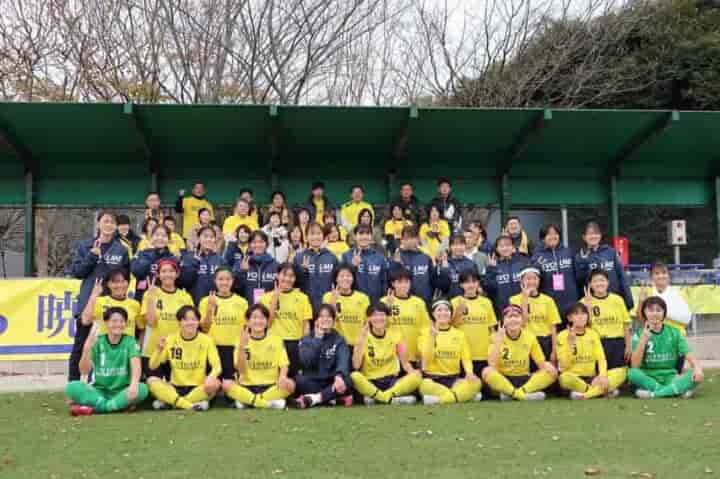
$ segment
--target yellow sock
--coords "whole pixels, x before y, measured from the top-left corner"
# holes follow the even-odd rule
[[[232,383],[234,384],[227,390],[226,395],[233,399],[242,403],[243,404],[259,408],[268,408],[267,401],[260,395],[255,394],[247,388],[236,383]]]
[[[290,396],[290,392],[289,392],[284,389],[282,389],[275,384],[267,389],[260,395],[263,400],[266,401],[285,399]]]
[[[351,379],[355,390],[361,394],[366,397],[375,398],[378,396],[381,391],[368,379],[360,372],[354,371],[356,372],[351,373]],[[387,402],[386,400],[381,402]]]
[[[573,391],[581,393],[586,393],[590,389],[586,382],[582,378],[576,374],[568,372],[562,372],[559,376],[559,383],[561,387],[565,390],[569,391]]]
[[[609,390],[611,391],[617,389],[626,381],[627,377],[627,367],[621,367],[608,370],[608,376]]]
[[[490,388],[494,391],[498,393],[504,394],[512,397],[515,391],[515,389],[511,382],[503,375],[496,370],[492,370],[485,373],[485,378],[486,382]]]
[[[408,395],[415,392],[420,386],[422,379],[419,374],[409,374],[397,380],[393,386],[382,393],[389,398],[384,402],[389,402],[394,397]]]
[[[521,400],[525,394],[544,390],[545,389],[555,382],[554,376],[543,370],[539,370],[533,374],[530,378],[522,387],[518,389],[519,393],[516,393]]]
[[[149,383],[148,388],[155,398],[173,407],[181,409],[191,409],[193,405],[183,398],[179,397],[177,391],[173,385],[161,380],[157,380]]]
[[[466,402],[474,398],[476,394],[480,391],[482,384],[480,381],[473,382],[465,380],[460,380],[453,385],[452,389],[458,402]]]
[[[203,401],[212,399],[213,395],[208,395],[205,390],[204,385],[199,385],[194,388],[184,397],[189,403],[194,404]]]
[[[425,377],[421,382],[419,389],[421,395],[435,396],[439,398],[441,403],[446,404],[456,402],[456,397],[452,390],[441,384]]]

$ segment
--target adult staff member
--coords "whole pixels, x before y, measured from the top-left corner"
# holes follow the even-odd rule
[[[191,196],[185,198],[185,190],[181,188],[178,192],[178,198],[175,207],[175,212],[183,214],[183,231],[182,235],[186,239],[190,238],[190,233],[198,218],[199,213],[201,209],[207,209],[210,214],[210,219],[214,220],[214,212],[212,204],[205,198],[206,190],[205,185],[201,182],[195,182],[192,187]]]
[[[100,211],[97,217],[97,234],[94,238],[83,241],[78,244],[75,251],[71,268],[72,276],[82,281],[78,298],[76,321],[76,330],[73,347],[69,360],[69,366],[68,381],[80,380],[79,362],[83,351],[83,346],[91,328],[91,324],[83,324],[80,317],[86,305],[94,287],[97,279],[104,279],[111,270],[119,268],[129,269],[129,251],[115,236],[117,228],[116,216],[108,211]]]
[[[575,265],[575,258],[573,252],[568,248],[563,247],[561,243],[562,233],[559,227],[553,224],[549,224],[540,228],[539,238],[542,243],[542,247],[535,251],[531,259],[530,263],[539,270],[541,274],[540,291],[554,299],[560,312],[560,316],[564,319],[568,311],[581,297],[578,287],[578,279],[584,282],[585,278],[579,278]]]
[[[450,181],[446,178],[439,178],[437,182],[437,189],[438,195],[433,199],[428,207],[428,211],[430,211],[430,207],[434,206],[439,210],[442,218],[447,221],[450,226],[452,231],[462,231],[462,223],[461,206],[458,200],[452,197],[452,187]]]

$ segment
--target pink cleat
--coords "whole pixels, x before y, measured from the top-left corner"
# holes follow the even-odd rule
[[[338,405],[342,405],[345,407],[351,407],[353,404],[353,396],[351,395],[346,395],[338,398]]]
[[[70,412],[72,416],[89,416],[95,413],[92,407],[74,404],[70,405]]]

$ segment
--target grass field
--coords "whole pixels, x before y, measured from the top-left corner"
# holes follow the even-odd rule
[[[62,394],[0,395],[0,479],[71,478],[305,478],[351,477],[356,478],[582,478],[589,467],[599,468],[601,478],[720,478],[720,370],[709,371],[696,399],[643,401],[627,398],[576,403],[560,399],[537,403],[501,403],[497,401],[441,407],[408,406],[400,407],[381,406],[291,411],[242,411],[220,408],[204,413],[142,411],[132,414],[70,418]]]

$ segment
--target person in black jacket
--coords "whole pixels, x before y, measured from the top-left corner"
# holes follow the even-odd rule
[[[413,224],[418,225],[424,220],[423,215],[422,205],[418,199],[414,194],[414,188],[412,184],[413,183],[405,182],[400,185],[400,195],[393,200],[390,204],[386,215],[388,218],[392,217],[391,212],[393,207],[396,205],[402,209],[404,218],[413,222]]]
[[[117,230],[114,237],[128,247],[129,254],[131,257],[137,253],[138,246],[142,238],[136,234],[132,229],[130,219],[127,215],[122,214],[117,216]]]
[[[316,316],[314,331],[301,339],[299,343],[300,367],[303,372],[295,377],[296,387],[296,393],[300,395],[296,400],[297,407],[302,409],[328,403],[340,402],[346,406],[351,406],[353,402],[350,377],[350,354],[349,349],[345,341],[333,328],[336,316],[334,306],[324,303],[319,309]]]
[[[436,206],[440,212],[442,218],[446,220],[450,226],[452,231],[462,231],[462,221],[461,206],[458,200],[452,197],[452,189],[450,181],[446,178],[440,178],[437,182],[437,186],[438,196],[435,197],[428,206],[428,213],[431,206]]]

